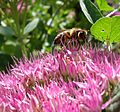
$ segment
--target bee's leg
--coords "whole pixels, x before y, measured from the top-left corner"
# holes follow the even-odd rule
[[[62,49],[66,49],[66,46],[65,41],[66,41],[64,36],[63,34],[60,40],[61,42],[61,47]]]
[[[76,40],[76,39],[73,38],[72,41],[72,47],[76,47],[76,43],[77,45]]]
[[[72,43],[71,44],[73,45],[71,45],[74,50],[79,50],[80,46],[80,44],[78,40],[73,38]]]
[[[80,48],[80,41],[79,40],[75,40],[77,41],[77,50],[81,49]]]
[[[61,46],[65,46],[64,42],[65,40],[65,38],[63,34],[61,38],[60,37]]]
[[[69,40],[67,44],[67,47],[70,49],[74,47],[74,42],[75,40],[73,38]]]
[[[70,46],[71,42],[70,40],[69,40],[66,45],[67,48],[69,49],[71,45]]]

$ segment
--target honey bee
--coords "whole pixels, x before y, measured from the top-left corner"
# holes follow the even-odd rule
[[[87,31],[79,28],[73,28],[71,29],[61,31],[63,32],[58,33],[58,34],[55,38],[53,43],[53,47],[56,47],[54,46],[59,45],[63,47],[63,46],[67,47],[69,43],[69,45],[72,43],[77,42],[79,45],[80,41],[82,41],[86,40],[87,36]]]

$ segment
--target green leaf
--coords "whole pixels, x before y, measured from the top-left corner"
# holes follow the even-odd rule
[[[1,50],[5,52],[5,53],[10,55],[13,56],[20,56],[22,54],[20,48],[20,46],[18,42],[13,42],[15,41],[8,40],[8,42],[7,40],[1,48]]]
[[[110,11],[114,10],[114,8],[108,5],[107,1],[105,0],[96,0],[97,3],[99,8],[101,9],[99,10],[106,11]]]
[[[115,16],[111,18],[109,17],[105,17],[100,19],[94,24],[92,26],[90,30],[93,36],[94,34],[95,38],[103,42],[105,42],[103,41],[111,43],[116,42],[120,42],[120,16]]]
[[[24,34],[27,34],[32,31],[37,27],[39,20],[40,19],[36,18],[33,20],[29,23],[28,23],[24,29]]]
[[[89,0],[80,0],[79,3],[80,1],[80,5],[82,10],[84,14],[88,20],[89,22],[93,24],[94,23],[100,18],[102,17],[102,15],[97,7]]]
[[[1,34],[5,36],[11,36],[15,35],[14,31],[9,27],[6,27],[0,26],[0,34]]]
[[[9,55],[1,51],[0,52],[0,60],[3,60],[1,61],[0,62],[0,71],[6,70],[6,66],[8,66],[8,64],[12,64],[13,60],[11,56],[12,55]]]
[[[118,3],[120,1],[118,0],[114,0],[115,3]]]

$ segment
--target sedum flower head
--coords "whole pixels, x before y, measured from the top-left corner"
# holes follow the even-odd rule
[[[3,73],[0,73],[0,103],[1,101],[0,108],[0,112],[11,112],[15,111],[22,112],[79,112],[100,112],[108,106],[110,101],[110,94],[109,96],[111,84],[113,85],[117,84],[120,80],[120,57],[117,53],[102,51],[96,48],[88,47],[83,46],[78,50],[69,49],[65,49],[60,51],[55,51],[53,56],[51,53],[45,54],[41,54],[37,57],[32,56],[30,59],[24,58],[20,60],[15,61],[15,65],[11,68],[7,74]],[[109,99],[105,100],[107,96]]]

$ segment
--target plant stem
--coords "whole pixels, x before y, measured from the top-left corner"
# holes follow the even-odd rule
[[[10,2],[11,10],[13,14],[12,18],[14,19],[16,26],[16,34],[19,39],[21,35],[20,30],[19,17],[18,13],[17,8],[14,2]]]
[[[116,9],[107,15],[105,16],[108,17],[109,17],[119,10],[120,9]]]
[[[111,12],[107,15],[106,16],[106,17],[110,17],[111,16],[116,12],[120,10],[120,5],[118,8]]]
[[[27,13],[28,4],[28,0],[26,0],[25,4],[25,8],[23,12],[23,17],[24,15],[23,19],[22,28],[22,34],[24,34],[24,30],[26,21]]]

